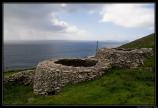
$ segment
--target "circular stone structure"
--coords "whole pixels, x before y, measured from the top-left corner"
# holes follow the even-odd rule
[[[60,91],[61,88],[68,84],[73,84],[87,80],[91,80],[98,76],[101,76],[104,72],[110,68],[111,68],[111,65],[107,62],[108,63],[101,62],[96,59],[88,58],[81,59],[77,58],[73,58],[69,59],[65,59],[51,60],[47,60],[43,61],[38,64],[36,69],[35,72],[33,88],[34,94],[39,95],[45,95],[56,94],[54,93]]]

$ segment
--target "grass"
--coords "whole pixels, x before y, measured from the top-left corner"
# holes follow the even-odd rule
[[[154,44],[155,40],[154,42],[155,38],[155,34],[153,34],[155,33],[151,34],[142,38],[136,40],[129,43],[123,45],[118,48],[154,48],[155,42]]]
[[[10,70],[3,72],[3,75],[6,77],[8,77],[15,73],[20,72],[18,71],[31,70],[35,69],[35,67],[32,68],[26,69],[18,69]]]

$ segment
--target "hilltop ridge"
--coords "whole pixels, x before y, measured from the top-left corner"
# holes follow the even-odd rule
[[[133,41],[123,45],[118,48],[154,48],[155,43],[154,39],[155,41],[155,33],[150,34],[148,35]]]

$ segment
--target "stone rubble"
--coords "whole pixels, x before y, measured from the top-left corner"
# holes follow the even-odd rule
[[[14,74],[6,78],[4,76],[4,83],[11,82],[15,82],[20,84],[29,85],[33,85],[34,73],[36,72],[33,70],[24,70],[26,71],[21,71]]]
[[[111,63],[112,67],[117,67],[124,68],[122,67],[133,68],[137,67],[144,64],[143,63],[144,58],[148,57],[153,55],[153,50],[152,48],[148,48],[134,49],[122,49],[124,48],[120,49],[116,48],[110,49],[111,48],[107,49],[109,48],[103,48],[99,50],[98,50],[96,54],[96,58],[102,61],[105,61],[106,60]]]

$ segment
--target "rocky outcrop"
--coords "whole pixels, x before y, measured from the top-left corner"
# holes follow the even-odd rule
[[[5,77],[4,79],[4,83],[11,82],[15,82],[20,84],[29,85],[33,85],[34,71],[35,70],[24,70],[26,71],[21,71],[12,75],[8,77]]]
[[[34,78],[34,82],[33,89],[35,94],[46,95],[50,94],[54,94],[56,92],[60,91],[61,88],[68,84],[73,84],[88,80],[91,80],[95,78],[96,77],[100,76],[110,68],[110,66],[108,63],[104,64],[104,63],[99,61],[95,59],[63,59],[59,60],[47,60],[39,63],[37,66]]]

